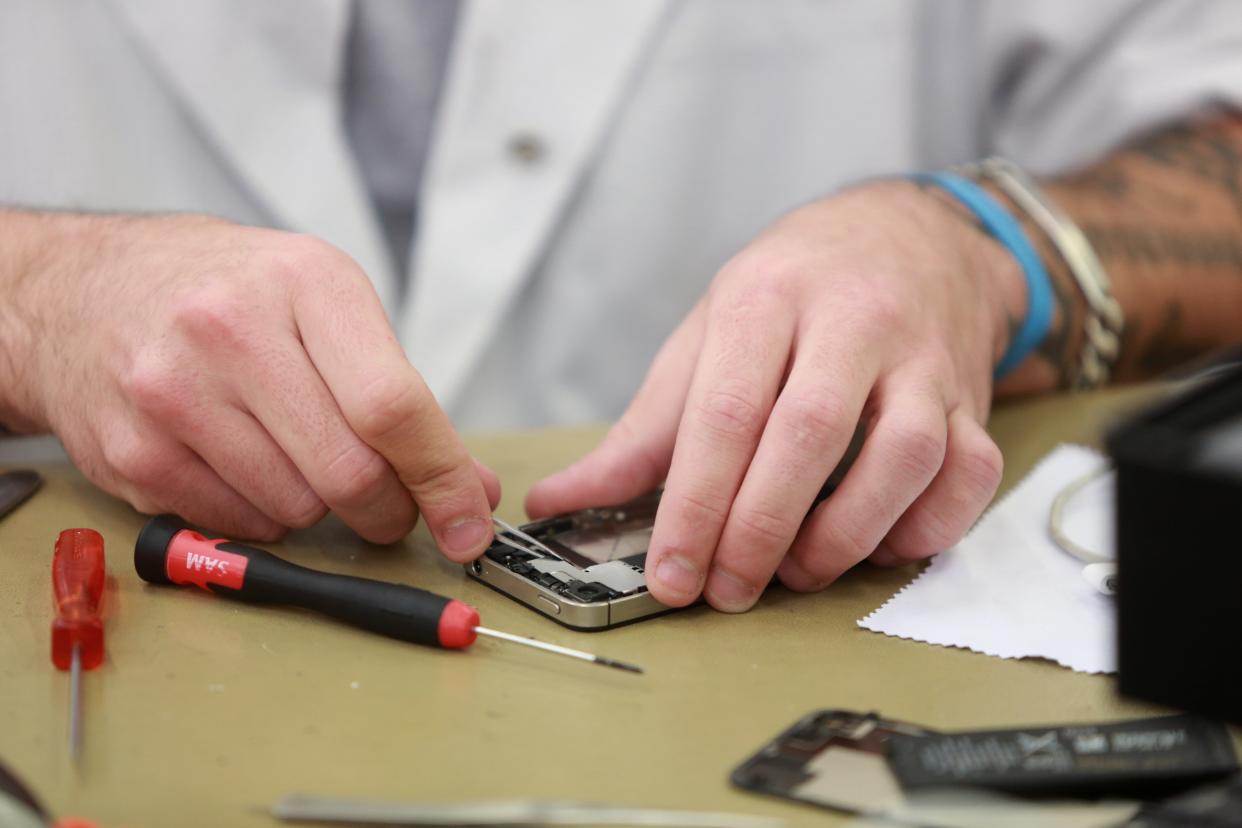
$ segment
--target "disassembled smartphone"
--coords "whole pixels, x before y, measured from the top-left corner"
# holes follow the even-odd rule
[[[944,734],[913,724],[850,710],[815,710],[799,719],[733,770],[730,781],[744,790],[868,817],[868,824],[938,828],[995,828],[999,826],[1049,826],[1161,828],[1168,826],[1231,826],[1236,822],[1175,821],[1186,813],[1224,813],[1240,796],[1230,736],[1223,725],[1182,715],[1095,725],[1057,725],[1014,730],[968,731]],[[1201,781],[1231,772],[1234,785],[1199,787],[1196,796],[1176,799],[1173,808],[1147,806],[1129,795],[1134,781],[1158,781],[1162,777]],[[1000,785],[986,775],[996,766],[1005,766],[1006,778]],[[1160,815],[1160,821],[1145,821],[1148,812]]]
[[[644,565],[662,490],[657,490],[617,506],[585,509],[515,527],[497,522],[495,541],[480,559],[465,565],[468,575],[568,627],[584,631],[602,630],[675,611],[655,600],[646,589]],[[847,452],[814,499],[811,510],[835,490],[860,449],[863,430],[860,426]]]
[[[904,797],[885,760],[885,742],[891,734],[927,735],[933,732],[909,723],[882,719],[875,714],[841,710],[818,710],[804,716],[736,768],[731,775],[732,784],[743,789],[850,813],[883,814],[891,812],[904,804]]]
[[[482,557],[466,566],[466,572],[472,577],[570,628],[589,631],[606,629],[672,611],[652,597],[646,587],[644,565],[661,491],[656,491],[617,506],[587,509],[526,524],[517,529],[497,529],[495,541]]]

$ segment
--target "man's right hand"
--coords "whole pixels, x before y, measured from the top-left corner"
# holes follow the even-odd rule
[[[423,513],[438,546],[450,558],[461,562],[480,555],[492,538],[491,513],[500,496],[494,473],[473,461],[420,376],[405,358],[366,274],[344,253],[317,239],[196,216],[140,217],[84,216],[0,211],[0,417],[21,431],[54,431],[80,469],[93,481],[147,513],[170,512],[230,535],[271,540],[291,528],[312,525],[330,508],[363,537],[379,544],[399,540]]]

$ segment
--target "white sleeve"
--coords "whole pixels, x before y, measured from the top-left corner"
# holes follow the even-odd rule
[[[986,91],[981,137],[987,151],[1008,157],[1039,174],[1055,174],[1085,165],[1141,133],[1169,123],[1242,107],[1242,4],[1233,0],[1041,0],[1037,2],[989,2],[980,8],[978,65],[985,76],[976,87]]]

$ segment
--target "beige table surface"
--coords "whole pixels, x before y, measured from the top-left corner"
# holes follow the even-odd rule
[[[1010,661],[882,636],[856,628],[854,621],[882,604],[917,572],[861,567],[818,596],[771,590],[750,613],[733,618],[702,607],[594,635],[567,630],[472,581],[439,557],[421,529],[399,548],[369,547],[332,519],[275,547],[278,554],[312,567],[411,583],[473,603],[491,626],[640,663],[649,671],[641,678],[485,640],[466,653],[425,649],[370,635],[297,611],[240,605],[193,590],[148,587],[132,571],[132,545],[144,518],[95,489],[70,467],[48,466],[45,489],[0,524],[0,760],[25,779],[55,814],[89,816],[107,828],[173,826],[269,826],[266,807],[289,792],[429,801],[540,797],[779,815],[792,825],[835,824],[832,814],[734,791],[726,781],[730,769],[764,741],[809,709],[833,707],[873,710],[939,728],[1000,726],[1149,714],[1156,708],[1118,699],[1110,678],[1082,675],[1042,661]],[[57,532],[72,525],[98,528],[108,544],[107,661],[85,677],[86,742],[76,770],[65,753],[68,677],[49,665],[50,557]],[[1112,393],[1050,399],[999,409],[991,427],[1006,452],[1006,488],[1059,441],[1095,441],[1100,429],[1135,393]],[[520,521],[523,492],[534,480],[579,455],[603,432],[599,428],[476,437],[470,447],[499,473],[506,489],[500,516]]]

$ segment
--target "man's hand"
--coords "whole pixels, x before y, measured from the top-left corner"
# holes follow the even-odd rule
[[[0,252],[0,277],[5,280],[3,351],[6,386],[0,411],[15,428],[56,433],[79,468],[96,483],[147,513],[169,511],[229,535],[274,540],[289,528],[311,526],[330,508],[367,540],[396,542],[412,529],[421,510],[440,549],[456,561],[468,560],[483,552],[492,536],[490,514],[500,494],[495,474],[473,461],[419,375],[404,357],[369,280],[344,253],[316,239],[192,216],[143,218],[0,213],[8,238],[22,240]]]
[[[990,407],[992,369],[1009,341],[1011,325],[1025,313],[1025,286],[1016,262],[947,197],[900,181],[870,184],[796,210],[775,224],[723,267],[704,298],[665,344],[631,406],[598,448],[570,468],[538,484],[529,495],[526,508],[533,517],[626,500],[667,481],[647,559],[648,584],[656,598],[671,606],[686,605],[702,595],[719,610],[741,611],[751,607],[774,573],[791,589],[820,590],[864,558],[889,565],[930,556],[957,541],[989,502],[1000,479],[1003,458],[983,427]],[[862,451],[836,492],[807,516],[814,498],[840,459],[860,421],[868,429]]]

